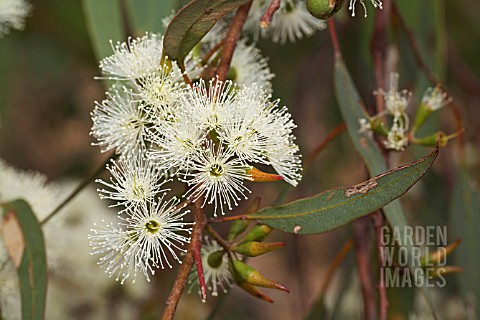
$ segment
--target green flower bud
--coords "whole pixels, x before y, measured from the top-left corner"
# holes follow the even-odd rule
[[[388,136],[389,130],[385,124],[380,118],[374,117],[371,119],[370,126],[371,124],[371,130],[375,133],[382,136]]]
[[[207,258],[208,265],[212,268],[217,268],[221,265],[223,261],[223,257],[225,253],[225,251],[223,250],[219,250],[209,254]]]
[[[436,146],[438,140],[438,146],[444,148],[447,144],[449,142],[447,141],[456,137],[463,132],[463,129],[453,134],[447,136],[446,134],[440,131],[431,135],[425,137],[412,139],[412,142],[415,144],[429,146]]]
[[[241,254],[252,257],[255,257],[266,253],[279,248],[285,246],[285,243],[281,242],[266,242],[268,243],[254,241],[250,241],[239,245],[234,245],[233,250]]]
[[[235,220],[231,225],[229,230],[227,234],[227,240],[230,241],[231,241],[240,234],[244,231],[245,231],[249,224],[250,224],[250,220]]]
[[[246,282],[251,285],[280,290],[284,291],[288,293],[289,291],[287,288],[273,281],[268,279],[263,276],[255,269],[239,260],[233,260],[232,265],[233,273],[235,278],[237,278],[241,281],[238,282]]]
[[[260,224],[258,225],[257,225],[253,228],[239,241],[238,240],[238,244],[240,244],[252,241],[263,241],[265,238],[272,230],[269,226],[261,224]]]
[[[307,0],[306,3],[307,8],[310,14],[319,19],[325,20],[331,17],[343,7],[345,0]]]

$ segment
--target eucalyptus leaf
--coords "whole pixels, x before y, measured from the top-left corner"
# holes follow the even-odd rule
[[[13,229],[22,240],[10,245],[7,249],[10,257],[20,255],[18,262],[12,259],[18,273],[21,293],[21,301],[22,319],[43,319],[45,313],[47,282],[47,276],[46,257],[44,239],[41,227],[28,203],[23,200],[16,200],[9,203],[3,204],[1,206],[4,212],[3,216],[2,237],[8,241],[5,237],[6,234],[13,235],[4,228]]]
[[[480,242],[480,234],[478,231],[480,227],[480,193],[477,185],[470,177],[464,168],[460,167],[457,170],[455,184],[453,191],[452,200],[450,209],[452,226],[454,231],[454,237],[461,239],[462,243],[459,248],[454,252],[455,264],[464,268],[464,272],[454,275],[459,283],[459,288],[463,296],[473,295],[475,300],[479,302],[480,296],[480,276],[478,272],[480,269],[480,259],[478,259],[478,245]],[[476,314],[479,314],[479,307],[477,303],[476,308]]]
[[[176,14],[169,25],[165,33],[164,40],[164,54],[172,60],[176,60],[183,69],[184,63],[184,59],[193,48],[224,15],[247,3],[249,0],[194,0],[189,3]]]
[[[165,29],[162,22],[162,18],[166,17],[172,13],[176,6],[177,0],[127,0],[126,2],[127,14],[131,23],[134,34],[140,36],[146,32],[163,33],[164,29]]]
[[[125,37],[120,6],[118,0],[82,0],[83,9],[88,29],[95,54],[98,60],[100,60],[112,54],[112,48],[110,44],[110,39],[114,43],[118,41],[123,41]]]
[[[326,232],[342,226],[353,220],[379,209],[403,194],[421,178],[430,167],[438,154],[438,149],[419,160],[388,171],[357,185],[332,189],[311,197],[295,201],[282,206],[270,207],[244,217],[248,219],[255,219],[275,229],[291,233],[302,234],[313,234]]]

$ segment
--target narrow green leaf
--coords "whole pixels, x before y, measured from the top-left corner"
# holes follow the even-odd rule
[[[455,252],[455,264],[464,268],[464,272],[454,275],[459,281],[459,287],[463,296],[474,295],[478,302],[480,298],[480,275],[478,271],[480,270],[480,259],[478,259],[478,245],[480,242],[480,232],[478,231],[480,227],[480,195],[478,187],[463,168],[459,167],[457,171],[451,206],[451,216],[452,226],[454,231],[453,238],[460,238],[462,242]],[[478,304],[476,305],[477,315],[480,308]]]
[[[359,119],[367,117],[367,113],[363,108],[363,103],[349,74],[341,58],[338,55],[335,60],[335,87],[337,100],[344,120],[347,125],[347,130],[352,141],[356,149],[360,154],[364,160],[372,176],[385,172],[387,169],[384,159],[378,146],[374,139],[358,132],[360,128]]]
[[[266,208],[256,213],[247,215],[247,219],[257,219],[261,222],[273,228],[290,233],[305,234],[323,233],[344,225],[353,220],[379,209],[403,194],[421,178],[430,167],[438,154],[438,149],[418,161],[391,170],[362,183],[352,186],[333,189],[309,198],[298,200],[282,206]]]
[[[175,16],[166,30],[164,38],[164,54],[172,60],[176,60],[183,67],[183,62],[186,56],[214,25],[219,20],[227,13],[247,3],[249,0],[194,0],[181,9]]]
[[[121,12],[118,0],[82,0],[83,9],[88,29],[95,54],[98,60],[100,60],[112,54],[112,49],[109,41],[112,40],[113,42],[122,41],[125,39]]]
[[[176,0],[126,0],[127,13],[129,16],[129,21],[131,22],[133,31],[135,35],[141,35],[147,32],[163,33],[165,29],[162,22],[163,18],[171,14],[175,7],[177,2]]]
[[[4,223],[6,219],[9,226],[6,227],[17,231],[15,225],[19,225],[20,228],[17,233],[19,241],[15,244],[7,248],[10,256],[20,254],[19,264],[13,261],[18,273],[20,283],[22,311],[22,319],[43,319],[45,312],[47,281],[47,275],[46,258],[43,233],[38,221],[27,202],[23,200],[18,200],[2,205],[4,212]],[[6,230],[2,230],[2,235],[5,239]],[[18,236],[18,232],[23,233]]]

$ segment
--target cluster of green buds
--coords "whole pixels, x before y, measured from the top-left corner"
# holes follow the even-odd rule
[[[231,286],[232,281],[246,292],[265,301],[274,302],[271,298],[261,291],[258,287],[276,289],[288,292],[290,291],[282,285],[264,277],[261,273],[245,262],[249,258],[259,256],[284,246],[285,242],[264,242],[264,239],[269,235],[272,230],[269,226],[262,224],[257,224],[250,228],[251,220],[234,220],[228,231],[226,240],[217,238],[220,237],[214,233],[213,237],[218,243],[212,244],[207,238],[206,245],[202,246],[202,262],[204,269],[206,283],[213,296],[217,296],[217,287],[222,287],[225,292],[227,286]],[[252,203],[245,213],[247,214],[256,212],[260,205],[260,198],[256,198]],[[196,276],[196,275],[196,271],[191,274],[190,284]]]
[[[460,133],[458,132],[447,136],[444,132],[440,131],[421,137],[417,137],[416,134],[434,112],[442,108],[452,101],[445,92],[438,86],[434,88],[428,88],[424,94],[420,103],[417,109],[412,127],[410,129],[410,121],[406,109],[410,102],[411,92],[406,90],[398,91],[398,74],[391,74],[390,87],[388,91],[380,90],[374,92],[374,94],[383,96],[385,103],[385,111],[374,116],[359,119],[360,133],[374,134],[384,137],[383,144],[387,150],[404,151],[409,144],[413,144],[429,146],[434,146],[438,143],[440,147],[445,147],[450,139],[454,138]]]

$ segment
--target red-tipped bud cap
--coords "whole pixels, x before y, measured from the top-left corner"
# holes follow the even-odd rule
[[[252,168],[247,170],[247,174],[249,174],[254,182],[272,182],[279,181],[285,179],[281,176],[276,174],[272,174],[264,172],[254,167],[250,167]]]

